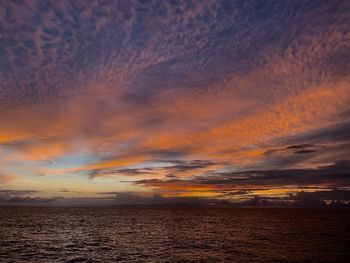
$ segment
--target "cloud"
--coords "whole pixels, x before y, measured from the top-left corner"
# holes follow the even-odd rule
[[[150,196],[143,196],[136,193],[125,192],[123,193],[119,193],[116,195],[114,200],[116,205],[190,205],[188,204],[195,205],[207,205],[212,204],[217,202],[217,200],[203,197],[164,197],[158,194],[154,194]]]
[[[58,206],[104,206],[113,205],[113,198],[105,197],[101,198],[95,197],[65,197],[61,196],[43,197],[41,191],[33,190],[20,190],[4,189],[0,189],[0,206],[39,206],[43,205]],[[68,191],[60,191],[60,193],[65,193]]]
[[[350,46],[348,25],[349,4],[345,1],[317,4],[310,2],[295,3],[271,1],[257,7],[255,1],[236,2],[218,1],[181,1],[175,4],[165,1],[139,2],[77,2],[73,1],[51,2],[6,1],[0,4],[0,31],[2,38],[0,45],[0,184],[37,175],[55,176],[64,175],[92,178],[95,182],[110,179],[122,181],[127,177],[138,186],[170,189],[206,194],[219,188],[264,187],[317,184],[332,185],[348,184],[346,176],[325,174],[335,168],[320,168],[342,159],[349,159],[349,101]]]
[[[116,204],[155,204],[160,203],[164,200],[163,199],[161,196],[157,195],[155,195],[151,197],[142,197],[142,196],[131,193],[120,193],[118,194],[117,194],[114,200]]]
[[[246,201],[236,203],[235,205],[244,206],[264,206],[291,207],[314,208],[350,208],[350,191],[348,190],[330,189],[332,190],[312,191],[314,192],[299,191],[289,195],[290,196],[276,197],[260,196],[256,196]]]
[[[276,189],[277,194],[279,188],[323,187],[327,188],[346,187],[350,187],[350,164],[348,160],[342,160],[331,165],[321,166],[315,169],[296,169],[274,170],[264,170],[221,173],[215,173],[205,176],[197,176],[191,179],[173,179],[167,180],[157,179],[139,180],[134,183],[154,189],[166,191],[176,190],[179,191],[211,191],[217,194],[224,192],[228,192],[240,190],[263,189]]]
[[[17,203],[24,204],[45,204],[55,202],[56,200],[55,198],[51,198],[29,197],[22,197],[16,196],[18,197],[12,197],[8,199],[3,200],[1,201],[5,201],[6,203],[10,203],[19,204]]]
[[[30,195],[38,193],[38,191],[32,190],[16,190],[4,189],[0,189],[0,196],[17,196]]]
[[[333,190],[325,191],[305,192],[299,192],[291,195],[290,198],[299,201],[303,201],[309,199],[328,200],[345,200],[350,201],[350,192],[349,190],[331,189]]]
[[[10,182],[16,179],[17,175],[15,174],[6,174],[0,173],[0,184],[5,184]]]
[[[56,201],[56,199],[54,198],[33,197],[31,196],[40,192],[33,190],[18,190],[0,189],[0,203],[1,205],[12,204],[41,204],[50,203]]]
[[[323,147],[321,146],[309,144],[295,144],[297,145],[292,145],[279,149],[277,148],[273,149],[269,149],[264,153],[268,155],[275,154],[292,153],[299,154],[303,154],[312,153],[317,151],[319,147]]]
[[[185,177],[206,173],[212,172],[225,165],[223,163],[210,161],[208,160],[192,160],[188,161],[182,160],[159,160],[160,166],[156,167],[129,168],[121,168],[123,169],[113,168],[111,169],[105,168],[93,170],[90,175],[92,178],[101,177],[112,177],[124,176],[142,178],[142,177],[146,178],[150,176],[159,178],[164,177],[172,178]]]

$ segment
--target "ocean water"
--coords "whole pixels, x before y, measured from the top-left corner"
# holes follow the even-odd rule
[[[350,262],[350,210],[325,210],[238,208],[144,207],[101,208],[57,208],[1,207],[0,212],[0,262]]]

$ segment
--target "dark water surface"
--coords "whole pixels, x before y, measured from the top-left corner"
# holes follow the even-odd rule
[[[290,262],[303,261],[316,262],[320,261],[327,262],[333,261],[350,262],[350,210],[258,209],[210,208],[160,208],[153,207],[105,208],[55,208],[1,207],[0,212],[0,262],[277,262]]]

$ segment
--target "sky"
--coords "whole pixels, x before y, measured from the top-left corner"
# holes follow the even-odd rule
[[[176,1],[133,1],[5,1],[0,1],[0,203],[17,202],[31,203],[62,202],[136,202],[158,198],[164,200],[226,200],[232,202],[245,202],[257,197],[272,200],[295,200],[301,191],[325,199],[350,200],[350,1],[313,1],[271,1]]]

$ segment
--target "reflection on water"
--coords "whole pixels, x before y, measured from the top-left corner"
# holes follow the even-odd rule
[[[350,256],[350,211],[340,210],[258,209],[204,208],[127,207],[123,208],[4,208],[0,209],[0,262],[246,262],[281,261],[285,262],[306,261],[346,261]]]

